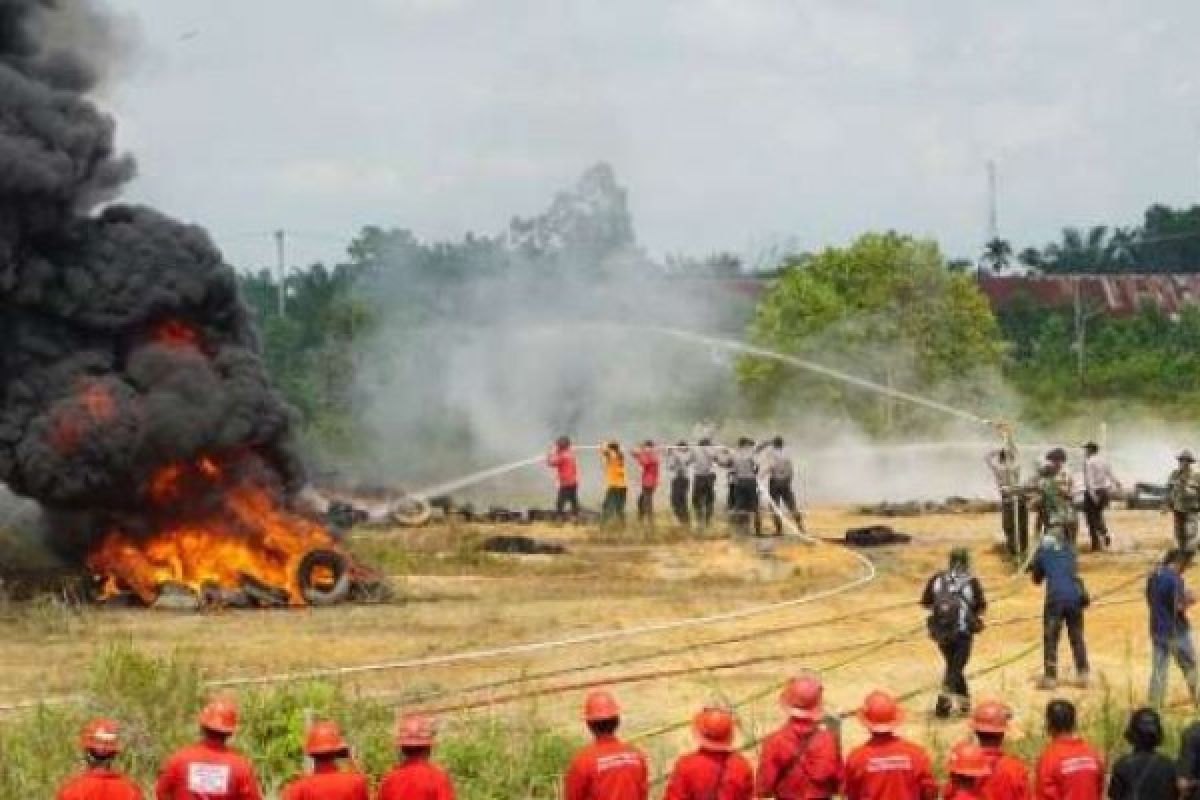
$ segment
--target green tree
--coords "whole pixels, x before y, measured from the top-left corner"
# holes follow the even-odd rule
[[[981,260],[985,266],[996,272],[1001,272],[1008,269],[1013,252],[1011,244],[1006,240],[999,238],[994,238],[987,243]]]
[[[982,400],[982,387],[970,378],[1000,365],[1002,348],[997,325],[986,300],[969,277],[949,271],[936,244],[893,233],[864,235],[847,248],[831,248],[809,259],[803,269],[787,268],[760,301],[750,328],[750,338],[760,346],[846,369],[881,384],[935,395],[942,399],[976,403]],[[866,392],[795,371],[768,359],[750,357],[739,362],[739,381],[760,412],[782,411],[786,406],[819,404],[875,429],[922,424],[913,409],[898,407]]]

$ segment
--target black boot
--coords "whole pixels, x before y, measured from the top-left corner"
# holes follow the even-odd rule
[[[939,694],[934,711],[935,716],[940,719],[944,719],[948,718],[953,710],[953,703],[949,696],[943,694]]]

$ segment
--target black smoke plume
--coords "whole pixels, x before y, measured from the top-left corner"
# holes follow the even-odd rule
[[[35,499],[57,520],[70,520],[73,535],[94,535],[115,519],[137,518],[149,477],[166,464],[191,461],[201,454],[244,454],[269,467],[281,487],[296,488],[302,477],[288,447],[290,412],[263,372],[251,318],[239,298],[235,276],[202,228],[177,222],[152,209],[109,204],[134,173],[133,161],[114,149],[114,121],[88,98],[100,74],[89,60],[96,52],[64,41],[53,15],[77,12],[80,6],[51,0],[0,0],[0,480],[16,493]]]

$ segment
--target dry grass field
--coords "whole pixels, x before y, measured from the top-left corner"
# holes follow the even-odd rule
[[[105,644],[122,639],[151,654],[181,653],[199,662],[210,679],[221,680],[398,661],[631,627],[789,600],[838,586],[862,574],[862,566],[846,548],[828,542],[814,546],[787,540],[765,553],[751,540],[696,538],[665,529],[650,538],[632,530],[619,536],[557,526],[479,528],[434,526],[418,531],[356,533],[352,544],[359,554],[393,574],[399,598],[390,605],[272,612],[225,612],[198,614],[87,609],[71,612],[45,605],[7,616],[0,629],[0,703],[34,700],[78,690],[86,667]],[[683,719],[706,698],[740,701],[745,730],[753,733],[776,723],[773,684],[802,667],[827,670],[829,709],[849,710],[869,688],[883,686],[901,692],[935,687],[941,663],[922,630],[923,614],[915,604],[924,581],[956,542],[969,545],[991,598],[990,627],[978,640],[973,667],[991,670],[974,681],[976,696],[1002,696],[1020,708],[1020,725],[1036,720],[1029,712],[1047,698],[1032,687],[1040,669],[1040,589],[1032,586],[994,548],[996,516],[962,514],[880,520],[914,536],[913,544],[870,551],[878,579],[854,592],[729,621],[430,667],[371,671],[338,677],[358,690],[403,706],[441,709],[490,702],[485,708],[447,715],[536,713],[553,726],[574,727],[577,705],[585,684],[611,682],[627,706],[627,731],[649,732]],[[1116,512],[1110,524],[1136,544],[1129,554],[1082,556],[1084,576],[1097,602],[1087,621],[1097,683],[1091,691],[1062,690],[1088,704],[1108,695],[1123,703],[1141,701],[1148,664],[1141,582],[1151,560],[1168,544],[1166,519],[1149,512]],[[558,556],[497,556],[478,549],[481,535],[521,533],[565,544],[568,552]],[[933,723],[926,712],[933,700],[928,691],[908,701],[911,732],[935,743],[959,736],[961,722]],[[826,538],[877,520],[830,507],[809,514],[809,530]],[[647,739],[652,752],[670,753],[683,744],[686,732]],[[1183,698],[1183,687],[1173,674],[1173,696]],[[847,740],[860,737],[851,724]],[[1070,663],[1064,640],[1061,661]]]

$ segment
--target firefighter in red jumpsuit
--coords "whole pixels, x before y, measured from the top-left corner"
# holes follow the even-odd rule
[[[228,747],[228,739],[236,732],[238,721],[238,709],[231,701],[218,699],[209,703],[200,713],[199,722],[203,737],[199,743],[181,749],[168,759],[157,781],[155,791],[157,800],[263,800],[252,764],[245,757]]]
[[[846,761],[843,793],[847,800],[936,800],[938,789],[932,770],[929,756],[923,748],[898,736],[895,732],[904,717],[896,701],[884,691],[874,691],[868,695],[858,713],[859,720],[870,733],[869,740],[849,754]]]
[[[693,720],[693,732],[698,745],[697,750],[678,759],[674,766],[666,789],[665,800],[752,800],[754,789],[753,770],[748,761],[734,750],[734,717],[728,709],[708,706],[700,711]]]
[[[402,761],[387,774],[381,783],[378,800],[455,800],[455,788],[449,775],[440,767],[430,761],[435,737],[435,725],[432,719],[414,714],[401,720],[396,737],[396,745],[402,755]]]
[[[841,781],[842,761],[837,737],[822,725],[822,707],[823,685],[815,675],[805,675],[790,679],[780,694],[780,704],[789,717],[782,727],[767,737],[763,745],[759,762],[756,790],[756,797],[782,800],[827,800],[836,794]]]
[[[980,746],[969,743],[962,743],[952,749],[947,766],[949,783],[943,796],[945,800],[983,800],[987,797],[984,787],[991,771],[988,757]]]
[[[340,770],[338,761],[349,758],[349,747],[344,740],[336,723],[323,721],[314,723],[307,733],[304,751],[313,760],[313,773],[294,780],[285,787],[282,794],[283,800],[369,800],[369,792],[366,778],[356,770]]]
[[[986,701],[978,705],[973,712],[969,725],[989,763],[990,773],[984,783],[982,794],[984,800],[1029,800],[1031,793],[1029,771],[1022,760],[1004,752],[1003,743],[1012,714],[1008,706],[1000,702]]]
[[[564,794],[565,800],[648,800],[648,766],[645,756],[638,750],[620,741],[615,734],[620,722],[620,708],[614,697],[606,691],[593,691],[585,698],[584,719],[594,738],[594,742],[577,753],[566,772]]]
[[[1103,796],[1106,770],[1104,759],[1098,751],[1076,734],[1076,709],[1069,701],[1059,699],[1049,702],[1046,711],[1046,728],[1050,740],[1039,758],[1036,769],[1035,800],[1100,800]]]
[[[87,768],[62,786],[56,796],[57,800],[142,800],[143,795],[139,787],[128,778],[111,768],[112,762],[121,751],[119,727],[115,721],[107,719],[97,719],[86,724],[81,735],[81,746],[87,762]]]

